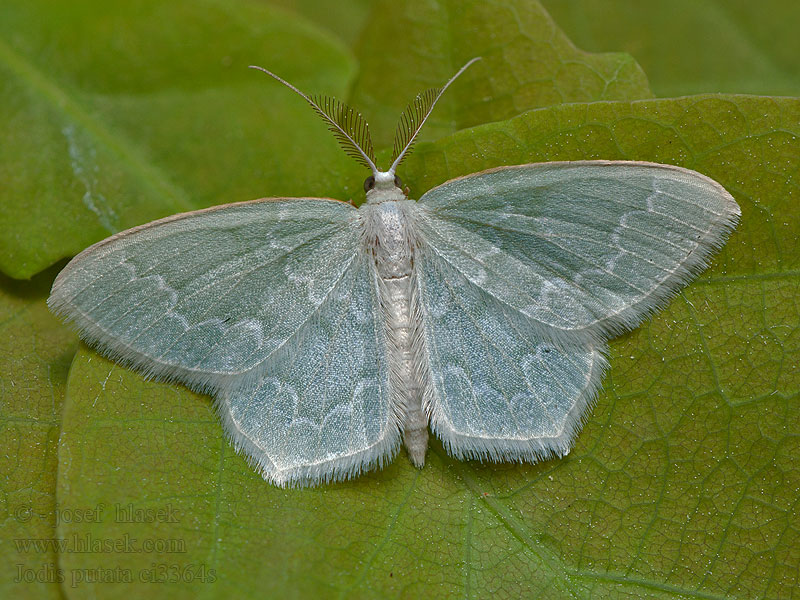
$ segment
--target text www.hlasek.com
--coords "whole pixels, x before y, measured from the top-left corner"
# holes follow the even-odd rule
[[[31,553],[36,554],[55,553],[187,553],[185,540],[178,538],[147,538],[141,539],[125,534],[117,538],[99,538],[87,533],[83,535],[75,534],[62,538],[20,538],[13,540],[17,551],[22,554]]]

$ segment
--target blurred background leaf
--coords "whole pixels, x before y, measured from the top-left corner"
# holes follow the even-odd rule
[[[534,2],[465,3],[435,2],[319,2],[144,2],[119,7],[87,1],[77,3],[7,2],[0,9],[0,268],[13,277],[28,278],[110,233],[178,210],[271,195],[322,195],[360,200],[363,169],[346,157],[301,100],[245,65],[262,64],[309,91],[335,94],[364,112],[376,133],[390,136],[398,113],[418,90],[442,83],[467,57],[485,55],[437,106],[440,116],[401,174],[415,196],[451,177],[502,164],[599,157],[663,161],[699,170],[724,184],[744,208],[742,223],[711,269],[651,322],[614,342],[605,390],[569,458],[529,467],[453,462],[435,442],[425,470],[415,471],[402,453],[388,468],[346,483],[297,492],[267,485],[227,443],[208,399],[179,387],[150,383],[82,348],[65,376],[78,339],[49,315],[43,301],[61,262],[28,282],[1,279],[0,316],[6,340],[0,416],[6,455],[2,489],[5,520],[0,526],[0,597],[136,597],[151,589],[169,597],[412,597],[426,596],[665,597],[785,597],[798,587],[798,425],[797,186],[800,116],[797,99],[725,96],[654,100],[641,70],[629,56],[586,53],[627,50],[644,66],[656,95],[725,90],[794,95],[789,28],[795,5],[768,0],[771,12],[737,2],[696,3],[668,13],[658,1],[647,12],[634,3],[552,2],[555,22]],[[21,552],[14,539],[58,536],[167,540],[159,552]],[[175,522],[128,523],[115,518],[114,507],[166,510]],[[56,497],[60,510],[106,508],[99,523],[56,523]],[[744,62],[737,81],[730,47],[712,42],[731,38],[769,60]],[[100,569],[129,569],[135,583],[102,583]],[[177,586],[140,583],[151,578],[182,576]],[[67,577],[61,585],[47,579],[49,565]],[[562,18],[581,51],[556,26]]]
[[[319,134],[325,129],[292,94],[247,65],[266,61],[277,73],[291,73],[298,86],[343,95],[355,66],[344,44],[310,24],[265,4],[246,2],[229,3],[144,0],[132,3],[99,3],[91,0],[57,3],[44,1],[6,2],[0,8],[0,120],[4,142],[0,153],[0,269],[12,277],[25,278],[115,232],[171,213],[263,195],[352,194],[342,183],[335,166],[347,162],[334,141]]]
[[[664,97],[711,92],[721,92],[800,96],[800,38],[797,27],[800,22],[800,4],[794,0],[651,0],[644,2],[633,0],[543,0],[544,6],[573,42],[585,50],[600,52],[612,50],[630,52],[646,72],[656,95]]]
[[[630,55],[619,53],[597,55],[577,50],[537,2],[461,0],[422,2],[414,0],[385,0],[374,4],[373,14],[356,48],[360,69],[352,93],[352,101],[366,111],[381,144],[390,146],[399,114],[417,93],[428,88],[440,86],[470,59],[479,56],[483,59],[465,73],[448,93],[449,99],[431,115],[421,139],[433,139],[462,128],[508,118],[530,109],[567,102],[647,98],[652,96],[644,73]]]

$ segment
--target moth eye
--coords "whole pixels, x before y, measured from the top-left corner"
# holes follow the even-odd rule
[[[372,175],[365,179],[363,187],[364,187],[364,191],[367,192],[374,188],[375,180],[374,175],[373,177]]]
[[[401,189],[403,188],[402,181],[396,174],[394,177],[394,184],[397,188]]]

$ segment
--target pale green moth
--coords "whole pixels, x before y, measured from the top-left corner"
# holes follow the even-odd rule
[[[642,162],[590,161],[531,164],[498,168],[451,180],[423,194],[419,201],[408,200],[395,173],[440,95],[471,61],[444,86],[419,95],[402,114],[390,169],[378,170],[368,128],[361,115],[331,98],[309,97],[268,71],[308,101],[327,123],[347,151],[373,172],[365,183],[366,201],[360,208],[328,198],[268,198],[176,215],[121,232],[88,248],[72,260],[57,277],[48,302],[52,310],[75,323],[82,337],[104,354],[151,377],[178,382],[213,396],[227,434],[269,482],[297,486],[350,478],[392,459],[403,440],[414,465],[424,465],[429,425],[453,457],[485,460],[534,462],[567,453],[597,393],[606,365],[607,339],[637,326],[701,271],[738,222],[740,208],[722,186],[700,173],[674,166]]]

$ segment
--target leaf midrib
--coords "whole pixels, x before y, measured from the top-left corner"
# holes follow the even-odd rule
[[[143,157],[133,143],[120,133],[110,129],[82,107],[74,92],[55,84],[39,69],[0,38],[0,63],[4,64],[33,94],[48,105],[55,113],[60,113],[65,120],[71,120],[78,124],[101,145],[119,158],[119,163],[125,166],[145,187],[151,189],[155,197],[167,197],[186,210],[193,208],[184,190],[172,183],[166,175]]]

